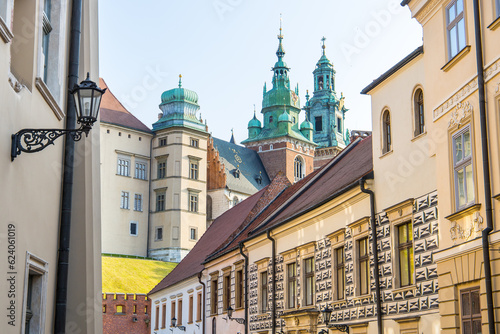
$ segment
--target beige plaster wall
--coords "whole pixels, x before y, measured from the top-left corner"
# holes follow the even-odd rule
[[[102,205],[102,253],[109,253],[142,256],[147,256],[148,216],[150,170],[150,149],[152,134],[141,132],[110,124],[101,123],[101,186],[103,190]],[[117,174],[117,162],[119,156],[127,156],[130,160],[130,177],[122,176]],[[135,161],[147,162],[147,179],[143,180],[135,178]],[[120,209],[122,191],[129,191],[129,209]],[[142,194],[142,211],[134,211],[135,194]],[[130,223],[133,221],[138,223],[138,236],[130,236]]]

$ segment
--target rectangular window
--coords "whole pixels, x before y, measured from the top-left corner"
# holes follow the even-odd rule
[[[358,260],[359,268],[358,272],[359,282],[359,295],[365,295],[369,293],[369,282],[370,278],[369,267],[368,238],[364,238],[357,241],[358,246]]]
[[[155,231],[155,241],[161,241],[163,238],[163,228],[161,227],[157,227]]]
[[[267,312],[268,302],[268,275],[267,271],[265,271],[260,273],[260,282],[261,286],[260,293],[260,305],[261,313],[263,313]]]
[[[199,141],[200,140],[191,138],[190,141],[190,146],[198,148],[199,146]]]
[[[196,321],[201,321],[202,313],[202,294],[200,293],[198,293],[197,304],[197,314]]]
[[[147,168],[147,164],[142,162],[136,162],[135,167],[135,178],[145,180],[147,179],[146,168]]]
[[[342,133],[342,122],[341,118],[337,117],[337,131],[338,133]]]
[[[183,313],[182,306],[183,302],[181,298],[179,301],[178,299],[177,322],[177,326],[181,326],[183,322],[183,318],[182,317]]]
[[[176,303],[177,302],[173,301],[171,303],[171,314],[170,319],[176,318],[175,317],[175,313]],[[170,327],[173,327],[173,322],[171,319]]]
[[[133,236],[137,236],[138,234],[137,226],[137,222],[131,222],[130,225],[130,235]]]
[[[10,20],[13,37],[11,41],[10,68],[12,74],[14,75],[18,82],[24,85],[31,91],[32,87],[34,68],[35,51],[41,50],[41,46],[35,50],[35,38],[42,27],[42,24],[36,25],[38,13],[37,6],[40,2],[35,1],[11,0],[11,7],[13,3],[13,14],[8,13],[8,16],[13,18]],[[43,65],[39,67],[39,71],[43,76]]]
[[[231,292],[230,275],[228,274],[223,277],[223,310],[226,311],[231,304]]]
[[[166,146],[167,144],[167,137],[163,137],[165,138],[160,138],[159,141],[159,146]]]
[[[466,45],[465,25],[464,12],[464,5],[463,0],[453,0],[446,8],[447,25],[448,45],[448,52],[449,56],[448,59],[451,59],[459,53]]]
[[[159,328],[160,311],[160,307],[158,305],[156,308],[155,316],[156,314],[155,325],[155,330],[158,330]]]
[[[315,131],[317,132],[321,132],[323,130],[322,127],[323,123],[322,125],[322,116],[319,116],[315,117]]]
[[[160,193],[156,195],[156,210],[157,212],[164,211],[165,209],[165,193]]]
[[[163,161],[158,161],[158,165],[157,176],[158,179],[161,179],[166,177],[166,162],[165,160]]]
[[[198,180],[198,169],[199,167],[198,162],[192,161],[190,163],[190,171],[189,175],[190,179]]]
[[[236,287],[235,296],[235,308],[242,308],[243,306],[243,300],[244,296],[243,291],[244,293],[243,276],[243,270],[237,270],[235,276],[236,280],[236,284],[235,289]]]
[[[190,295],[189,298],[189,308],[188,319],[188,323],[192,323],[193,321],[193,295]]]
[[[190,240],[197,240],[197,229],[195,228],[190,228]]]
[[[296,267],[296,263],[292,263],[287,265],[287,308],[295,308],[296,306],[296,302],[297,294],[296,296],[297,288]]]
[[[335,256],[336,274],[336,282],[335,291],[337,300],[341,300],[345,298],[345,261],[344,246],[337,248],[334,252]]]
[[[198,194],[192,193],[190,193],[189,196],[189,211],[194,212],[198,212]]]
[[[474,203],[475,198],[474,193],[474,181],[472,160],[471,139],[470,126],[468,126],[457,133],[453,135],[452,143],[453,147],[453,157],[455,189],[455,195],[456,209],[459,210]]]
[[[412,223],[408,222],[401,225],[397,226],[398,232],[398,241],[399,263],[400,285],[402,287],[414,284],[414,265],[413,242],[413,236]]]
[[[482,333],[481,320],[480,295],[480,291],[479,287],[469,289],[463,290],[460,291],[461,303],[462,333],[464,334],[471,333]]]
[[[500,17],[500,0],[496,0],[495,2],[496,12],[496,16],[499,17]]]
[[[129,176],[130,170],[130,160],[125,159],[121,158],[118,158],[118,165],[117,174],[123,176]]]
[[[129,209],[129,192],[122,191],[121,194],[121,203],[120,208],[125,209]]]
[[[161,328],[165,328],[166,326],[166,316],[167,308],[165,302],[162,306],[162,322],[161,320],[162,325]]]
[[[217,299],[218,293],[217,288],[218,290],[217,283],[217,279],[218,278],[214,277],[211,282],[211,298],[210,302],[211,308],[211,314],[217,314]]]
[[[143,211],[142,206],[142,194],[135,194],[134,197],[134,210],[137,211]]]
[[[314,295],[315,291],[314,282],[314,260],[312,257],[305,260],[304,261],[304,271],[305,293],[305,304],[306,306],[313,305],[314,301]]]

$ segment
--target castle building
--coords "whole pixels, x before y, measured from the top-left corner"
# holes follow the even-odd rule
[[[313,135],[313,140],[318,146],[315,151],[314,166],[316,169],[329,161],[332,157],[336,155],[350,143],[350,136],[348,132],[345,128],[345,115],[348,110],[344,105],[345,98],[342,93],[338,98],[335,88],[335,71],[332,63],[326,56],[324,43],[326,39],[323,36],[322,55],[313,71],[314,81],[314,89],[312,98],[310,98],[308,91],[306,95],[306,103],[303,109],[306,111],[306,120],[312,122],[314,130]]]
[[[264,86],[262,106],[263,124],[258,120],[255,114],[248,124],[248,138],[242,142],[246,147],[258,152],[260,158],[270,178],[273,179],[281,170],[292,183],[301,179],[307,174],[313,171],[314,150],[317,145],[313,142],[313,128],[311,123],[306,120],[299,125],[300,104],[298,84],[294,91],[290,87],[289,73],[290,69],[283,60],[285,53],[283,46],[282,28],[278,36],[279,44],[276,54],[278,59],[273,68],[272,90],[267,91],[266,83]]]

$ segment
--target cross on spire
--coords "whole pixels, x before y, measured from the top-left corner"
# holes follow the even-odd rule
[[[325,42],[326,38],[323,36],[321,40],[323,44],[322,47],[323,51],[323,55],[325,55]]]

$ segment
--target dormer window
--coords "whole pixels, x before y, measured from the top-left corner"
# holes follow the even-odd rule
[[[239,169],[239,164],[236,169],[235,169],[233,174],[235,178],[240,178],[240,173],[241,173]]]
[[[262,184],[262,174],[260,171],[259,174],[256,178],[256,180],[258,184]]]

